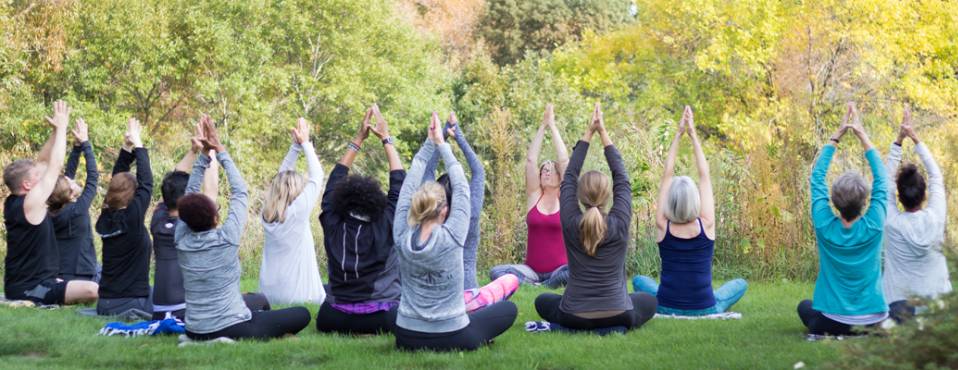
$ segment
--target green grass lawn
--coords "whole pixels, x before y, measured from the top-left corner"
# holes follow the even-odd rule
[[[244,342],[232,345],[197,346],[178,348],[174,337],[123,338],[96,336],[106,320],[78,316],[72,307],[48,311],[0,307],[0,368],[244,368],[249,369],[322,367],[331,368],[390,368],[615,369],[622,368],[645,369],[744,369],[759,368],[790,369],[799,360],[812,367],[826,363],[837,356],[841,343],[812,343],[804,341],[803,328],[795,313],[796,302],[812,294],[812,285],[805,283],[751,284],[747,294],[733,309],[745,316],[740,321],[690,321],[654,319],[641,328],[626,335],[599,336],[552,333],[531,334],[524,331],[523,322],[538,319],[533,306],[535,296],[548,290],[524,286],[512,299],[519,307],[519,317],[513,326],[492,345],[473,353],[403,353],[395,350],[392,335],[357,337],[318,334],[312,324],[297,336],[269,342]],[[253,288],[256,281],[245,281],[244,287]],[[319,307],[309,307],[314,315]]]

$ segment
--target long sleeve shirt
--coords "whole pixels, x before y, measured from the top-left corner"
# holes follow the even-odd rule
[[[927,205],[917,212],[903,212],[898,209],[895,182],[889,181],[888,211],[885,226],[884,251],[883,291],[888,302],[903,300],[913,296],[933,298],[952,290],[947,264],[942,249],[945,234],[946,214],[946,200],[943,173],[925,145],[920,143],[914,147],[928,174]],[[888,174],[896,174],[902,158],[902,147],[893,144],[887,157],[886,164]]]
[[[421,186],[426,163],[437,146],[429,140],[415,157],[401,190],[394,222],[393,231],[400,263],[401,285],[402,292],[396,325],[408,330],[431,333],[443,333],[455,331],[466,327],[469,323],[462,294],[463,290],[463,276],[462,253],[469,227],[470,207],[469,190],[462,167],[454,156],[449,144],[438,145],[439,151],[446,166],[453,192],[453,198],[446,221],[432,230],[428,240],[422,248],[417,248],[420,225],[409,225],[408,219],[412,198]]]
[[[633,309],[628,293],[625,281],[625,260],[628,247],[632,211],[631,206],[632,197],[630,181],[621,156],[617,149],[612,145],[604,147],[605,156],[612,174],[613,196],[611,208],[605,218],[607,225],[606,235],[597,248],[594,256],[587,255],[580,233],[580,224],[583,214],[577,196],[578,179],[589,148],[589,142],[579,141],[574,149],[560,187],[560,212],[564,242],[569,263],[569,280],[560,305],[562,311],[568,313],[579,313],[600,311],[629,310]]]
[[[60,259],[59,272],[60,278],[66,275],[79,276],[95,276],[97,268],[97,258],[93,240],[89,210],[93,201],[97,194],[99,174],[91,143],[84,142],[80,145],[72,148],[65,170],[65,177],[74,178],[79,164],[79,158],[82,153],[85,160],[86,179],[82,192],[76,201],[65,204],[62,208],[50,214],[55,230]]]
[[[228,216],[220,227],[201,232],[194,232],[181,220],[176,224],[175,239],[178,257],[183,274],[186,304],[186,329],[191,332],[201,334],[211,333],[251,319],[251,313],[243,301],[240,289],[241,266],[238,253],[240,243],[248,216],[248,190],[242,176],[227,152],[219,152],[217,158],[225,172],[230,185],[230,196]],[[195,162],[185,194],[198,193],[211,159],[205,154],[201,154]]]
[[[815,163],[810,177],[811,195],[811,216],[816,235],[817,247],[819,255],[819,270],[813,297],[813,308],[826,314],[849,316],[859,316],[886,313],[888,308],[882,292],[880,256],[883,233],[887,210],[888,175],[877,150],[873,148],[865,153],[873,178],[869,207],[862,216],[846,229],[841,220],[832,210],[826,176],[836,149],[834,145],[829,144],[824,147]]]
[[[260,291],[273,303],[281,304],[302,303],[306,302],[320,304],[325,300],[326,294],[320,276],[315,251],[315,245],[310,223],[312,212],[316,205],[320,195],[324,174],[312,144],[304,145],[292,145],[278,172],[295,171],[300,152],[305,153],[307,164],[308,178],[301,192],[285,209],[285,222],[267,223],[261,218],[265,236],[263,254],[259,280]]]

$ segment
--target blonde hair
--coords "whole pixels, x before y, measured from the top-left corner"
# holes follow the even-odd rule
[[[694,221],[700,216],[700,197],[698,189],[694,181],[689,176],[679,176],[674,178],[668,191],[668,195],[664,210],[665,217],[673,223],[682,224]]]
[[[127,207],[129,203],[132,199],[137,186],[137,181],[134,175],[129,172],[122,172],[114,175],[111,179],[104,201],[105,208],[116,210]]]
[[[262,216],[264,222],[268,223],[285,222],[287,208],[299,195],[302,191],[305,185],[305,180],[303,176],[297,172],[293,171],[283,171],[274,176],[268,189],[265,195]]]
[[[579,224],[581,237],[585,251],[590,256],[595,256],[598,246],[606,236],[608,226],[602,210],[606,205],[611,195],[610,183],[607,176],[597,171],[588,171],[578,179],[577,199],[585,206],[586,210],[581,219]]]
[[[445,191],[444,187],[435,181],[427,181],[413,195],[407,223],[411,226],[420,225],[426,221],[434,219],[440,216],[442,209],[447,206]]]

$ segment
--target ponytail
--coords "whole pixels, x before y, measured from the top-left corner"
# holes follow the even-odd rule
[[[583,246],[587,254],[594,257],[599,245],[605,238],[608,227],[606,220],[601,208],[605,206],[611,196],[611,191],[608,177],[600,172],[596,171],[589,171],[580,177],[578,182],[577,199],[587,208],[581,219],[579,225]]]
[[[443,186],[433,181],[430,181],[423,184],[413,195],[407,222],[409,226],[421,225],[426,221],[434,219],[439,217],[442,210],[446,205],[446,195]]]
[[[589,207],[586,211],[580,221],[580,232],[584,248],[586,252],[589,256],[595,256],[598,245],[604,238],[607,231],[607,224],[604,216],[598,207]]]

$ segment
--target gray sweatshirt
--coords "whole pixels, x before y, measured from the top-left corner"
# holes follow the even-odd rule
[[[469,187],[462,167],[454,156],[449,144],[441,144],[438,148],[449,175],[453,191],[452,207],[448,211],[448,219],[441,226],[433,229],[426,244],[420,249],[414,247],[419,241],[412,238],[418,234],[419,226],[410,226],[407,221],[413,195],[420,188],[427,162],[437,147],[433,142],[427,141],[415,157],[401,189],[394,221],[393,233],[400,262],[401,299],[396,324],[407,330],[430,333],[444,333],[459,330],[467,326],[469,322],[463,298],[463,249],[469,229],[470,211]]]
[[[884,266],[882,286],[885,299],[889,303],[915,296],[933,298],[952,290],[947,264],[942,249],[945,234],[946,212],[946,200],[943,173],[924,144],[920,143],[915,146],[915,151],[921,159],[928,174],[928,197],[926,207],[916,212],[901,212],[897,206],[896,183],[889,180],[888,211],[885,226],[884,243]],[[902,150],[900,146],[893,144],[886,159],[886,167],[889,174],[896,174],[901,160]]]
[[[186,330],[199,334],[211,333],[251,319],[251,313],[243,301],[240,289],[241,267],[238,254],[239,245],[248,216],[248,194],[246,185],[234,163],[225,151],[216,155],[228,178],[231,193],[228,216],[220,227],[203,232],[193,232],[182,220],[177,223],[174,237],[180,266],[182,270],[186,304]],[[199,192],[206,168],[210,165],[210,158],[204,154],[197,158],[186,189],[186,194]]]

